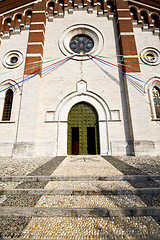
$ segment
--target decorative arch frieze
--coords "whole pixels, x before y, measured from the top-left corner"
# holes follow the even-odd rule
[[[154,35],[159,35],[160,27],[160,17],[158,13],[159,12],[149,10],[145,8],[138,7],[135,5],[130,5],[130,12],[132,20],[132,23],[134,27],[142,27],[140,28],[144,31],[152,31]]]
[[[20,11],[15,12],[17,13],[12,14],[12,13],[2,16],[1,15],[2,21],[0,28],[0,36],[3,38],[11,38],[9,37],[13,34],[20,34],[21,31],[29,28],[31,20],[32,12],[32,8],[27,8],[27,9]]]
[[[76,10],[82,10],[82,9],[86,10],[89,14],[93,13],[93,10],[97,10],[97,16],[106,16],[109,18],[107,19],[112,19],[114,15],[115,5],[113,0],[107,0],[109,1],[101,0],[78,0],[61,0],[57,1],[53,0],[49,0],[46,4],[46,13],[49,21],[53,21],[53,18],[56,17],[63,17],[66,10],[69,14],[73,14],[73,11]]]

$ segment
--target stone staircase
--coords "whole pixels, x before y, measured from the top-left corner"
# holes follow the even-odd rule
[[[111,156],[102,157],[97,155],[91,156],[77,156],[57,157],[48,162],[33,172],[26,176],[10,176],[0,177],[0,181],[9,182],[17,182],[20,184],[14,189],[1,189],[0,194],[7,198],[0,204],[0,213],[1,227],[0,234],[1,239],[9,238],[20,239],[119,239],[159,239],[160,233],[160,209],[159,205],[160,195],[160,189],[159,184],[160,176],[154,176],[144,174],[141,170],[133,167]]]

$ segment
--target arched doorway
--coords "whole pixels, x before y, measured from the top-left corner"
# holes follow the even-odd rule
[[[67,150],[68,154],[84,155],[89,154],[99,154],[99,134],[98,119],[98,115],[94,107],[93,107],[89,104],[85,102],[81,102],[79,103],[74,105],[71,109],[68,115],[68,131]]]

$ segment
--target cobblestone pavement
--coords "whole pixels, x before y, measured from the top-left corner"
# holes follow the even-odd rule
[[[17,217],[1,217],[1,224],[0,237],[6,237],[24,239],[109,239],[150,239],[154,239],[158,240],[160,235],[160,227],[156,218],[143,216],[135,217],[124,217],[120,216],[112,217],[86,217],[78,216],[68,217],[64,216],[44,217],[34,217],[30,218],[22,216]],[[40,158],[32,165],[30,160],[26,165],[31,169],[29,174],[27,167],[22,170],[19,167],[16,172],[16,164],[18,167],[18,163],[9,165],[9,170],[2,171],[1,175],[31,175],[72,176],[78,177],[83,176],[105,176],[142,175],[148,174],[159,175],[160,161],[158,157],[154,158],[145,157],[137,158],[128,157],[128,162],[127,157],[107,158],[103,158],[99,156],[69,156],[69,157],[58,159],[59,158],[43,160],[43,165],[40,164]],[[43,207],[51,208],[95,208],[143,207],[150,206],[159,206],[159,196],[153,196],[151,201],[146,196],[124,195],[76,195],[72,196],[58,195],[54,196],[48,195],[44,195],[41,197],[37,196],[23,197],[3,196],[1,200],[1,206],[13,206],[45,208]],[[12,188],[34,188],[75,190],[88,189],[103,189],[107,188],[112,189],[132,189],[140,187],[158,187],[159,183],[152,181],[146,183],[131,181],[54,181],[39,183],[23,183],[18,182],[13,184],[9,182],[2,186],[3,189]],[[156,168],[153,167],[155,162]],[[53,168],[53,161],[55,164]],[[151,168],[148,167],[150,163]]]
[[[160,227],[152,217],[102,217],[86,217],[86,218],[78,216],[76,217],[59,217],[33,218],[23,233],[21,237],[31,239],[41,238],[56,239],[117,239],[122,238],[133,239],[136,235],[136,238],[156,237],[160,235]],[[36,207],[51,207],[66,208],[64,207],[75,208],[117,207],[128,206],[146,206],[144,202],[137,196],[65,196],[42,196],[36,205]],[[121,175],[123,174],[107,161],[99,156],[72,156],[66,158],[52,174],[54,176],[92,176]],[[134,188],[127,181],[120,182],[116,181],[96,182],[79,181],[75,182],[69,181],[59,182],[49,182],[45,187],[46,189],[50,188],[71,189],[84,189],[108,187],[109,188]]]

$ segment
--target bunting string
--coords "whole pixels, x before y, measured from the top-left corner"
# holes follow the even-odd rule
[[[12,87],[30,79],[34,77],[39,74],[49,70],[59,65],[59,67],[61,63],[63,63],[71,58],[77,54],[70,56],[63,59],[60,58],[53,58],[46,61],[40,61],[32,62],[35,64],[28,64],[26,68],[28,70],[32,69],[37,68],[37,66],[48,63],[54,61],[59,60],[59,61],[55,62],[57,63],[53,63],[48,66],[44,67],[40,72],[33,74],[30,76],[24,79],[23,80],[23,76],[13,80],[16,81],[22,79],[22,80],[9,87],[2,90],[0,92],[2,92]],[[106,56],[94,55],[90,55],[86,54],[91,58],[93,58],[98,61],[108,66],[113,68],[115,67],[119,68],[119,71],[128,76],[134,79],[150,86],[153,87],[151,84],[144,82],[144,81],[125,72],[124,70],[127,70],[127,72],[133,73],[134,67],[135,66],[128,66],[127,64],[119,63],[118,64],[118,65],[109,61],[104,60],[103,58],[112,59],[113,56],[121,56],[125,57],[125,56],[129,57],[129,55],[114,55]],[[145,63],[141,63],[132,61],[124,60],[124,62],[128,63],[130,62],[136,64],[141,64],[146,65]],[[0,85],[1,86],[7,85],[10,82],[8,81]],[[1,73],[0,74],[1,75],[9,73],[9,71]],[[160,81],[156,79],[153,79],[153,81],[160,83]],[[134,57],[138,57],[140,56],[134,55]],[[127,68],[127,69],[124,67],[125,65]],[[130,57],[132,57],[131,55]],[[60,60],[58,59],[62,59]]]
[[[52,64],[48,66],[43,68],[43,70],[28,77],[14,84],[13,85],[3,89],[0,91],[1,92],[5,91],[15,86],[20,84],[21,83],[26,81],[42,73],[43,72],[44,72],[56,66],[57,65],[63,63],[61,62],[65,62],[72,58],[74,55],[73,55],[71,56],[70,56],[58,61],[58,62]]]
[[[92,58],[93,58],[102,63],[108,66],[110,65],[113,66],[123,69],[125,69],[117,65],[104,60],[96,57],[92,55],[87,55],[90,56]],[[153,87],[151,84],[147,83],[140,79],[129,74],[124,72],[125,71],[120,70],[119,71],[128,76],[134,79],[144,83],[145,84],[149,85],[149,86]]]

